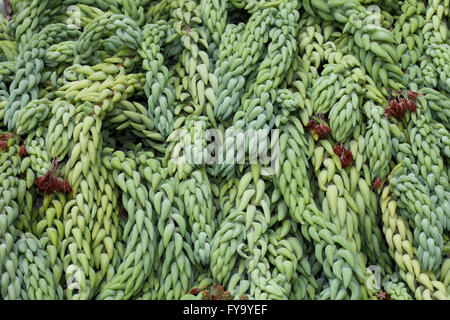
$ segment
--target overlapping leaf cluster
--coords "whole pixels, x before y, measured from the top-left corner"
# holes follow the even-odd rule
[[[450,46],[448,28],[449,0],[276,0],[92,0],[72,1],[12,0],[13,20],[0,19],[0,299],[448,299],[450,286],[450,191],[448,162],[450,155]],[[251,163],[249,157],[257,151],[248,137],[224,144],[246,152],[239,153],[234,163],[208,164],[172,156],[186,146],[186,137],[197,144],[188,154],[201,161],[209,142],[200,133],[212,128],[224,134],[229,130],[278,130],[268,153],[279,145],[276,172],[268,172],[261,163]]]

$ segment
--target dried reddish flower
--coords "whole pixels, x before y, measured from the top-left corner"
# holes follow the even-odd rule
[[[348,159],[353,159],[353,155],[351,151],[349,150],[345,150],[343,156],[347,158]]]
[[[212,297],[209,291],[210,290],[205,290],[202,292],[202,296],[201,299],[204,300],[212,300]]]
[[[191,288],[190,294],[195,295],[197,295],[200,291],[200,289],[198,288],[193,288],[192,290]]]
[[[306,126],[307,129],[310,130],[314,130],[314,134],[317,134],[320,138],[324,138],[329,134],[330,130],[330,129],[326,124],[322,123],[322,121],[322,119],[320,125],[316,120],[310,120]],[[322,118],[321,119],[324,117],[321,115],[318,115]]]
[[[7,142],[5,141],[0,141],[0,148],[3,152],[7,147]]]
[[[201,299],[204,300],[232,300],[232,296],[230,292],[224,290],[223,286],[219,285],[215,285],[214,284],[212,293],[204,288],[195,288],[191,289],[190,293],[195,295],[202,291],[202,295]]]
[[[13,137],[9,134],[3,134],[1,135],[0,136],[0,140],[6,141],[11,138]]]
[[[376,189],[380,190],[382,189],[382,185],[383,185],[381,180],[380,178],[376,178],[374,182],[373,183],[373,188]]]
[[[417,108],[417,106],[415,102],[416,101],[411,100],[407,100],[409,101],[406,101],[405,106],[406,109],[412,111],[412,112],[416,112]]]
[[[345,148],[342,144],[336,144],[333,149],[335,154],[340,157],[344,152]]]
[[[216,285],[216,300],[231,300],[232,298],[231,294],[229,291],[225,291],[222,285]]]
[[[72,191],[71,187],[68,181],[69,180],[65,180],[63,181],[58,181],[60,187],[60,191],[66,192],[67,193],[71,191]]]
[[[414,112],[416,112],[417,108],[415,101],[420,94],[413,92],[408,92],[407,95],[400,91],[394,99],[389,101],[389,104],[385,111],[385,116],[389,118],[389,117],[393,117],[400,121],[403,117],[407,110]],[[408,96],[409,100],[405,98]]]
[[[3,151],[7,148],[8,144],[7,140],[8,141],[11,138],[13,137],[9,134],[1,134],[0,137],[0,149]]]
[[[223,299],[226,300],[232,300],[232,297],[230,291],[226,291],[224,294],[224,295]]]
[[[351,166],[351,165],[353,161],[353,155],[351,151],[346,149],[340,158],[341,164],[343,168],[348,167],[346,166]]]
[[[398,98],[398,103],[401,108],[403,108],[405,103],[407,103],[405,102],[409,101],[404,98]]]
[[[422,96],[422,95],[416,92],[411,92],[411,91],[407,93],[407,94],[409,98],[409,99],[415,101],[418,96]]]
[[[324,138],[328,135],[331,130],[330,129],[327,125],[323,124],[321,124],[315,127],[317,128],[314,129],[314,133],[318,135],[320,138]]]
[[[48,170],[45,175],[38,178],[36,182],[38,188],[48,194],[48,193],[52,193],[56,192],[54,190],[55,187],[54,184],[54,180],[55,178],[52,171],[50,170]]]
[[[49,169],[44,176],[42,176],[36,180],[37,188],[47,194],[52,194],[56,192],[71,192],[71,187],[68,181],[66,180],[63,181],[58,179],[55,175],[55,172],[57,168],[58,164],[57,160],[52,161],[52,168]]]
[[[28,155],[26,146],[24,145],[23,144],[20,148],[19,153],[20,157],[23,157]]]
[[[391,300],[391,299],[388,293],[384,292],[385,291],[381,291],[377,293],[377,296],[379,300]]]
[[[404,105],[404,103],[402,103],[396,100],[392,100],[389,105],[385,112],[386,116],[389,117],[393,116],[394,117],[398,120],[401,120],[403,117],[406,109]]]
[[[310,120],[307,125],[306,128],[312,130],[310,129],[315,130],[318,124],[317,123],[315,120]]]

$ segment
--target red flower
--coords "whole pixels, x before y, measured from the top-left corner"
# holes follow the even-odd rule
[[[412,100],[408,100],[405,104],[405,108],[408,110],[413,111],[411,112],[416,112],[417,106],[415,102],[415,101]]]
[[[353,161],[353,155],[351,151],[346,149],[342,143],[339,143],[335,145],[333,149],[335,154],[340,157],[341,164],[343,168],[344,168],[351,165]]]
[[[209,291],[210,290],[205,290],[202,292],[202,296],[201,299],[204,300],[212,300],[212,297]]]
[[[394,100],[393,102],[392,100],[390,105],[391,111],[391,115],[395,117],[396,119],[400,121],[403,117],[405,112],[405,108],[404,103],[401,99],[399,104],[399,102]]]
[[[382,186],[383,185],[381,180],[380,178],[376,178],[374,182],[373,183],[373,188],[376,189],[381,190]]]
[[[389,117],[393,117],[400,121],[404,115],[407,110],[414,112],[416,112],[417,108],[415,101],[419,94],[415,92],[408,92],[407,96],[408,96],[409,100],[407,100],[402,92],[397,92],[398,96],[393,100],[390,101],[388,106],[385,111],[385,116],[389,118]]]
[[[349,150],[345,150],[344,153],[343,157],[344,155],[346,158],[353,159],[353,155],[351,151]]]
[[[381,291],[377,293],[377,298],[380,300],[391,300],[391,299],[388,293],[384,292],[385,291]]]
[[[44,176],[39,177],[36,182],[38,188],[42,191],[47,194],[52,194],[56,192],[70,192],[71,190],[70,184],[69,184],[67,180],[63,181],[59,180],[54,174],[54,173],[53,169],[49,169]]]
[[[1,135],[0,136],[0,140],[8,141],[7,140],[13,137],[9,134],[3,134]]]
[[[54,176],[52,171],[50,170],[48,170],[45,175],[37,179],[36,183],[38,188],[44,192],[45,193],[49,194],[54,193],[54,185],[53,187],[55,177]]]
[[[329,134],[330,130],[330,129],[327,125],[323,124],[321,124],[315,127],[317,128],[314,129],[314,133],[317,134],[320,138],[324,138]]]
[[[389,106],[388,108],[386,108],[385,112],[385,116],[388,118],[392,116],[392,110]]]
[[[306,128],[309,129],[315,130],[318,124],[317,123],[315,120],[310,120],[307,125]]]
[[[336,144],[333,149],[335,154],[339,156],[339,157],[343,154],[345,149],[343,145],[341,144]]]
[[[197,295],[200,291],[200,289],[198,288],[194,288],[189,292],[193,295]]]
[[[407,94],[410,100],[415,101],[418,96],[423,96],[416,92],[408,92],[408,94]]]
[[[19,154],[21,156],[19,157],[23,157],[28,155],[26,146],[24,145],[23,144],[20,148]]]
[[[344,168],[351,165],[353,160],[353,155],[351,151],[346,149],[340,158],[341,163],[343,168]]]
[[[68,180],[64,180],[63,185],[63,190],[64,192],[68,192],[72,191],[70,184],[69,184]]]

